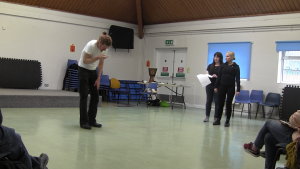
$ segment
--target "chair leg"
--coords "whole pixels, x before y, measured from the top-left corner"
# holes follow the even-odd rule
[[[149,98],[150,100],[148,93],[147,96],[147,109],[149,105],[148,102],[149,100],[150,102]]]
[[[263,114],[263,118],[265,118],[265,115],[264,106],[262,106]]]
[[[120,93],[118,93],[118,97],[117,104],[119,103],[119,99]]]
[[[242,106],[241,117],[242,115],[243,110],[244,106],[244,102]]]
[[[286,149],[283,148],[279,148],[276,153],[272,167],[272,169],[275,169],[276,165],[277,159],[279,159],[281,154],[286,154]]]
[[[252,119],[251,118],[251,105],[252,107],[251,103],[249,104],[248,105],[248,118]]]
[[[232,108],[233,106],[232,111],[233,109],[232,116],[234,119],[234,111],[235,103],[234,101]]]
[[[259,105],[258,103],[257,108],[255,119],[257,118],[258,108],[259,110]]]
[[[129,103],[129,93],[127,94],[128,100],[128,105]]]
[[[141,99],[145,98],[144,97],[143,93],[142,95],[138,101],[137,106],[140,104]]]
[[[269,119],[271,119],[272,114],[274,109],[274,106],[270,115]]]

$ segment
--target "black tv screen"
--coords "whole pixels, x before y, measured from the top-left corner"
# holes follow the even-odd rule
[[[134,49],[134,30],[129,28],[121,27],[113,25],[110,27],[109,34],[111,37],[113,42],[112,44],[113,48],[118,49],[116,48],[125,49]]]

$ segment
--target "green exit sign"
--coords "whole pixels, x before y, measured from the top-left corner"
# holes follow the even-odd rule
[[[174,45],[174,40],[165,40],[165,45]]]

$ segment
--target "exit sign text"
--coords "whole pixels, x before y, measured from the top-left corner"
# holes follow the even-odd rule
[[[165,45],[174,45],[174,40],[165,40]]]

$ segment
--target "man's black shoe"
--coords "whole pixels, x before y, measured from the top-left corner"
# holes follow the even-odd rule
[[[40,158],[41,162],[40,169],[47,169],[47,167],[46,166],[49,160],[49,158],[47,154],[42,153],[39,158]]]
[[[82,126],[81,124],[81,128],[86,129],[91,129],[91,126],[87,124],[83,124]]]
[[[102,126],[102,124],[97,123],[96,121],[95,123],[91,125],[90,123],[90,126],[95,127],[101,128]]]
[[[220,125],[220,119],[217,119],[217,120],[213,122],[213,125]]]
[[[226,120],[226,121],[224,125],[225,127],[229,127],[230,125],[229,121],[231,120],[227,119]]]

